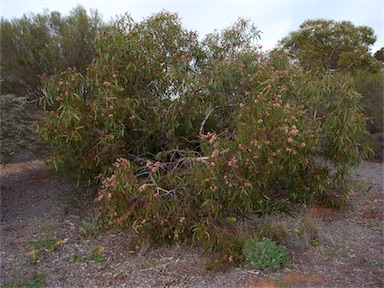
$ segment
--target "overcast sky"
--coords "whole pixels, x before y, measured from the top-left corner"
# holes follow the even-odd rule
[[[216,29],[221,30],[231,25],[240,17],[250,19],[262,32],[260,43],[266,49],[272,49],[278,41],[289,34],[289,32],[298,30],[300,24],[309,19],[346,20],[350,21],[357,26],[364,25],[373,28],[377,37],[377,43],[370,49],[373,53],[384,46],[383,34],[384,20],[384,0],[345,1],[331,0],[326,1],[304,0],[295,0],[263,1],[259,0],[243,1],[201,1],[197,0],[177,1],[163,1],[159,0],[147,1],[113,0],[106,1],[78,0],[0,0],[1,16],[8,19],[17,18],[30,12],[42,14],[46,7],[50,12],[57,11],[65,15],[77,5],[81,5],[88,10],[97,9],[106,22],[117,16],[128,12],[136,22],[140,21],[163,9],[173,12],[177,12],[185,28],[196,31],[202,37]]]

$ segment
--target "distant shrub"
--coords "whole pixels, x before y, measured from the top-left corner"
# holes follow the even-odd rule
[[[383,143],[383,138],[384,128],[383,130],[384,121],[383,117],[384,113],[384,105],[383,101],[384,97],[384,72],[372,73],[361,71],[353,76],[356,91],[362,95],[361,104],[364,110],[365,116],[368,118],[367,123],[367,130],[371,133],[372,137],[370,144],[374,152],[372,159],[383,161],[383,152],[384,148]]]
[[[0,124],[0,163],[4,163],[8,161],[9,157],[15,153],[15,152],[20,150],[20,147],[27,148],[29,143],[36,141],[32,116],[26,110],[27,101],[26,97],[20,97],[10,94],[0,95],[0,107],[1,111]]]
[[[2,73],[3,80],[0,87],[2,93],[8,93],[35,99],[41,95],[39,76],[46,75],[51,75],[68,67],[75,67],[83,73],[93,58],[96,34],[106,24],[102,24],[101,17],[96,11],[91,11],[90,16],[82,6],[78,6],[71,11],[69,16],[64,17],[58,12],[25,15],[21,18],[9,20],[2,18],[0,22],[0,42]]]

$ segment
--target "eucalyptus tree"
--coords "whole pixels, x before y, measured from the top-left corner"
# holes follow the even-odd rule
[[[298,60],[301,65],[307,70],[316,71],[342,70],[347,71],[378,69],[377,61],[372,56],[370,52],[370,47],[375,43],[377,38],[373,29],[367,26],[355,26],[351,21],[339,21],[318,19],[316,20],[308,20],[301,24],[298,30],[290,33],[288,36],[279,41],[279,48],[288,53],[292,59]]]

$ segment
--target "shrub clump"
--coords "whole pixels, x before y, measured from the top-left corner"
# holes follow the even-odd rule
[[[96,200],[99,204],[99,217],[105,225],[121,228],[131,228],[140,238],[149,238],[156,244],[178,241],[185,243],[203,243],[207,249],[221,250],[221,259],[231,263],[241,262],[242,256],[237,233],[228,227],[226,218],[241,217],[251,212],[266,214],[290,210],[293,202],[307,202],[316,199],[327,199],[328,193],[342,193],[348,168],[359,164],[362,156],[370,153],[364,141],[366,135],[365,120],[358,102],[360,97],[354,90],[351,79],[328,74],[312,75],[290,62],[285,55],[276,53],[265,56],[254,42],[259,38],[257,29],[241,18],[233,26],[219,33],[209,34],[203,41],[199,41],[196,33],[183,29],[177,16],[163,11],[137,24],[127,16],[116,22],[115,29],[101,32],[96,40],[97,48],[96,56],[85,74],[71,68],[43,81],[44,96],[39,101],[47,111],[47,120],[38,124],[40,140],[51,144],[56,151],[48,160],[56,169],[67,165],[79,177],[100,185]],[[316,161],[320,157],[331,163],[333,170],[326,162]]]
[[[244,248],[244,254],[247,260],[252,267],[256,269],[270,270],[274,270],[286,267],[290,264],[290,259],[289,254],[286,247],[271,240],[267,238],[262,240],[258,240],[253,238],[245,240],[243,250]]]

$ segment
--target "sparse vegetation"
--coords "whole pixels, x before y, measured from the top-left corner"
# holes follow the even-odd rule
[[[57,247],[67,242],[68,240],[67,238],[63,239],[51,238],[47,237],[43,237],[39,240],[41,241],[34,242],[34,241],[30,242],[31,247],[32,246],[33,250],[30,251],[26,254],[29,258],[29,262],[33,264],[41,262],[40,258],[41,254],[45,252],[50,252],[54,251]]]
[[[29,279],[24,280],[24,282],[20,283],[14,285],[6,283],[4,284],[3,288],[26,288],[40,288],[45,287],[44,282],[44,275],[42,274],[36,274],[36,275],[32,277]]]

